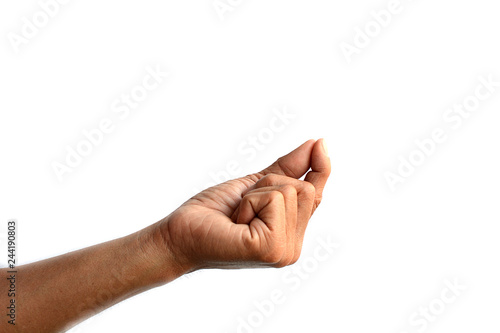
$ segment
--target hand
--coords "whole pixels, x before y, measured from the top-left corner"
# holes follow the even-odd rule
[[[194,196],[166,218],[135,233],[113,240],[44,260],[17,267],[19,283],[24,291],[15,297],[19,313],[27,313],[13,328],[6,320],[0,323],[0,331],[5,331],[7,326],[12,330],[26,332],[53,332],[67,330],[77,323],[131,296],[171,281],[188,272],[203,268],[232,268],[269,266],[281,267],[294,263],[300,255],[304,233],[309,219],[321,201],[322,192],[330,172],[330,161],[323,147],[323,140],[310,140],[262,171],[212,187]],[[1,278],[0,289],[8,289],[9,279]],[[0,299],[2,305],[8,301],[6,292]],[[12,273],[3,268],[0,272],[4,277]],[[297,180],[305,174],[305,181]],[[58,311],[47,311],[48,307]]]
[[[187,201],[171,214],[159,222],[153,230],[156,234],[153,239],[162,239],[158,253],[169,252],[183,272],[188,272],[203,268],[235,268],[268,266],[281,267],[295,263],[300,256],[304,234],[310,217],[321,202],[323,189],[331,171],[330,160],[324,146],[324,139],[308,141],[287,155],[280,158],[270,166],[260,172],[226,182],[204,190]],[[307,172],[304,180],[297,180]]]

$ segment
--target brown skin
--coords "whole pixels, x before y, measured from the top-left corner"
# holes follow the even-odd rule
[[[131,296],[164,284],[192,271],[207,268],[283,267],[295,263],[299,258],[306,226],[311,216],[320,203],[323,190],[331,170],[330,160],[321,139],[307,141],[292,152],[282,157],[263,171],[223,183],[205,190],[194,196],[165,218],[131,235],[45,260],[17,267],[16,282],[16,326],[8,324],[6,315],[0,322],[0,332],[57,332],[66,330],[89,317]],[[9,287],[7,268],[0,271],[0,306],[7,306],[9,301],[6,291]],[[306,173],[304,181],[297,180]]]

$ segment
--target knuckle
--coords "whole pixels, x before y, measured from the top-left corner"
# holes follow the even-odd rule
[[[283,193],[277,190],[274,190],[269,192],[269,197],[270,201],[276,201],[283,202],[284,200],[284,198]]]
[[[281,192],[285,195],[292,195],[297,193],[296,188],[292,185],[288,184],[281,186]]]
[[[277,184],[279,181],[279,175],[273,174],[269,174],[265,176],[261,179],[261,181],[263,186],[271,186]]]
[[[308,195],[315,195],[316,190],[315,186],[311,183],[307,181],[304,181],[303,184],[304,186],[303,191]]]
[[[242,208],[248,206],[246,205],[250,204],[250,199],[251,195],[247,195],[242,198],[240,203],[239,206],[240,207]]]

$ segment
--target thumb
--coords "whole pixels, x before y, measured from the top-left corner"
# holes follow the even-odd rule
[[[298,179],[301,177],[309,170],[311,162],[311,154],[316,141],[312,139],[307,141],[297,148],[288,154],[283,156],[278,159],[271,165],[259,173],[262,176],[269,174],[279,174]]]

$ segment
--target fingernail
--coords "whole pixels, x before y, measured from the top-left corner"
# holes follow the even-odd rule
[[[322,144],[324,152],[327,155],[325,156],[329,156],[327,145],[325,140],[323,137],[322,142]]]

